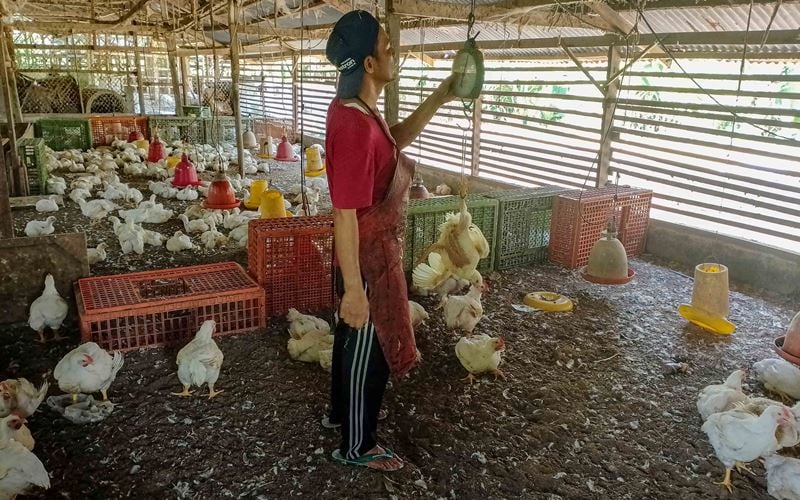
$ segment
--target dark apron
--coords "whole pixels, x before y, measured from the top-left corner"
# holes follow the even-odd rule
[[[366,104],[362,102],[377,121],[395,149],[395,170],[392,181],[384,199],[358,215],[359,235],[359,260],[361,272],[369,288],[370,319],[374,324],[381,347],[392,374],[397,378],[404,376],[412,369],[418,359],[413,329],[410,321],[406,279],[402,263],[404,229],[408,194],[414,172],[414,162],[398,150],[395,142],[384,120],[380,119]]]

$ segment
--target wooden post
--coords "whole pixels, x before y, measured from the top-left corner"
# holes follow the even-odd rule
[[[139,103],[139,115],[146,115],[145,107],[144,92],[142,78],[143,68],[141,62],[140,49],[138,45],[138,39],[135,33],[132,33],[133,37],[134,51],[134,57],[136,68],[136,80]]]
[[[616,46],[609,46],[607,74],[606,82],[611,82],[606,85],[603,102],[603,111],[601,123],[601,141],[599,146],[598,167],[596,182],[596,187],[603,187],[609,179],[609,167],[612,155],[613,121],[613,117],[619,90],[619,78],[612,78],[619,70],[621,61],[620,54]]]
[[[482,97],[480,96],[474,100],[473,107],[472,128],[471,149],[471,175],[477,177],[480,170],[480,140],[482,111]]]
[[[0,238],[10,238],[14,237],[13,220],[10,204],[10,192],[8,182],[5,149],[5,140],[0,141]]]
[[[394,12],[394,0],[385,0],[387,14],[386,23],[386,30],[389,37],[391,46],[395,52],[394,62],[395,66],[393,70],[395,77],[386,87],[385,99],[384,100],[385,107],[384,112],[387,123],[391,126],[397,123],[399,119],[399,84],[400,80],[399,71],[400,49],[400,17]]]
[[[11,31],[7,29],[3,29],[6,40],[6,53],[7,60],[10,66],[8,70],[9,86],[11,94],[11,104],[15,119],[19,123],[23,122],[20,102],[17,90],[17,84],[16,79],[17,71],[13,38]]]
[[[11,83],[6,55],[7,41],[4,36],[0,36],[0,67],[3,81],[2,96],[5,106],[10,148],[11,165],[6,165],[5,158],[4,145],[0,145],[0,155],[3,155],[0,184],[0,235],[11,237],[13,233],[13,222],[11,214],[6,170],[10,167],[12,172],[21,171],[18,153],[15,126],[16,122],[12,110]],[[19,178],[21,185],[19,190],[22,195],[27,194],[27,185],[24,181],[26,176],[22,174]],[[4,28],[0,21],[0,29]]]
[[[292,85],[292,122],[293,130],[297,133],[299,133],[299,88],[300,84],[299,73],[302,69],[299,65],[299,57],[296,53],[292,55],[291,79]],[[300,137],[301,145],[305,138]]]
[[[231,101],[235,122],[235,128],[239,174],[244,178],[244,152],[243,139],[242,120],[239,97],[239,83],[240,75],[239,52],[238,24],[239,20],[239,0],[229,0],[229,22],[231,69],[232,88]]]
[[[176,44],[174,35],[168,33],[166,37],[167,53],[173,94],[175,105],[175,114],[178,116],[183,116],[183,101],[181,96],[179,79],[178,74],[178,68],[176,54]]]
[[[179,60],[180,61],[181,75],[182,98],[184,106],[189,104],[189,88],[191,84],[191,77],[190,75],[188,61],[186,56],[182,56]]]

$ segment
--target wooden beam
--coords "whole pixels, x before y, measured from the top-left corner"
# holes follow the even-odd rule
[[[615,46],[610,46],[608,54],[607,81],[604,91],[603,108],[603,113],[601,123],[601,141],[599,146],[598,161],[598,167],[595,187],[602,187],[606,185],[609,175],[609,167],[612,155],[613,137],[613,133],[612,129],[613,125],[614,113],[616,109],[616,102],[619,92],[620,87],[618,78],[614,76],[620,72],[621,60],[620,54],[618,50]]]
[[[2,95],[4,101],[6,113],[6,121],[8,128],[11,164],[10,167],[12,171],[24,174],[24,170],[20,166],[20,160],[18,156],[15,126],[16,122],[12,111],[11,84],[11,77],[6,56],[6,40],[4,36],[0,36],[0,70],[2,73],[3,84]],[[27,195],[28,184],[24,182],[25,176],[21,174],[20,179],[22,185],[20,186],[19,193],[23,195]],[[11,217],[10,206],[8,207],[8,217]],[[5,225],[7,221],[0,221],[0,225]],[[0,155],[5,153],[0,148]],[[4,204],[8,202],[7,196]],[[2,21],[0,21],[0,27],[2,27]]]
[[[563,44],[561,46],[568,56],[585,75],[595,86],[599,90],[601,94],[605,94],[605,87],[594,78],[589,71],[585,69],[585,68],[577,57],[573,53],[567,45]]]
[[[478,96],[473,102],[472,130],[471,147],[471,176],[478,176],[480,169],[480,141],[482,117],[482,97]]]
[[[300,85],[299,72],[301,69],[299,66],[299,55],[293,52],[292,57],[291,77],[292,81],[292,115],[293,131],[296,135],[299,134],[299,95]],[[304,137],[300,136],[301,145],[305,139]]]
[[[132,18],[140,11],[147,6],[150,0],[139,0],[139,2],[132,7],[128,12],[121,17],[115,21],[110,21],[106,23],[115,26],[120,26],[125,24]],[[104,23],[104,21],[97,21],[101,23]]]
[[[385,86],[384,111],[385,118],[390,127],[394,125],[399,121],[399,102],[400,98],[399,79],[399,57],[394,57],[394,64],[393,73],[396,77]],[[391,47],[395,48],[399,55],[400,39],[401,32],[400,25],[400,18],[394,9],[394,4],[395,0],[385,0],[386,12],[385,28],[390,40]]]
[[[117,26],[108,24],[93,22],[94,23],[71,22],[33,22],[19,21],[9,24],[15,29],[26,32],[59,35],[93,33],[123,34],[134,32],[141,34],[153,35],[168,32],[167,28],[161,25],[151,24],[137,24],[121,25]]]
[[[13,218],[10,205],[10,187],[8,181],[5,150],[5,145],[8,141],[4,139],[0,142],[0,238],[14,238]],[[6,84],[3,78],[3,84]]]
[[[183,104],[186,105],[189,103],[189,90],[191,79],[187,57],[185,56],[179,58],[181,71],[181,80],[182,96]]]
[[[239,17],[239,0],[229,0],[229,14],[228,23],[230,27],[229,31],[231,39],[230,47],[231,67],[231,102],[235,125],[238,166],[238,173],[244,178],[244,154],[242,120],[239,96],[240,75],[238,25]]]
[[[178,69],[176,53],[176,42],[173,34],[168,34],[166,37],[167,53],[172,88],[175,105],[175,114],[178,116],[183,116],[183,101],[181,98],[180,86],[178,74]]]
[[[657,41],[655,41],[647,47],[638,54],[632,58],[621,68],[612,75],[609,76],[606,83],[606,86],[613,82],[618,78],[626,71],[641,59],[649,54],[649,53],[654,52],[657,47]],[[663,54],[663,51],[660,52]]]
[[[353,3],[345,0],[323,0],[323,3],[332,7],[340,12],[345,13],[349,12],[353,9],[352,4]]]
[[[613,9],[606,3],[600,0],[594,0],[585,3],[589,8],[596,13],[619,33],[626,36],[636,31],[635,25],[621,16],[618,12]]]
[[[6,42],[5,47],[7,60],[9,65],[9,86],[11,94],[11,101],[10,103],[16,122],[23,123],[22,117],[21,104],[17,86],[16,77],[18,72],[17,69],[15,53],[15,47],[12,34],[10,30],[4,30],[2,34],[5,36]]]
[[[141,54],[140,56],[141,49],[139,48],[137,35],[132,33],[134,49],[134,61],[136,68],[136,78],[137,90],[139,101],[139,113],[143,116],[146,114],[144,92],[142,80],[142,76],[143,68],[141,62]]]

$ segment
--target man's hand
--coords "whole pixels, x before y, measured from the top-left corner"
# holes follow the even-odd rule
[[[440,84],[434,92],[439,106],[451,101],[455,98],[455,96],[452,91],[452,85],[456,75],[451,74],[444,80]]]
[[[346,289],[341,302],[339,314],[340,318],[350,326],[356,329],[360,329],[366,324],[369,314],[369,303],[365,292],[363,288],[358,287],[353,289]]]

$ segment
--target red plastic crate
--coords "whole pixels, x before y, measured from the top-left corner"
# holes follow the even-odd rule
[[[126,141],[131,131],[137,130],[141,132],[145,138],[149,138],[148,121],[147,117],[127,116],[103,116],[89,118],[92,137],[92,144],[94,147],[110,145],[116,137]]]
[[[263,289],[255,283],[238,263],[223,263],[127,274],[86,278],[77,281],[76,294],[80,319],[82,341],[94,341],[105,349],[126,351],[138,348],[180,344],[190,340],[205,320],[214,319],[217,325],[215,335],[237,334],[265,327],[265,298]]]
[[[593,246],[600,237],[614,211],[618,230],[617,238],[622,242],[628,256],[636,256],[643,253],[652,197],[652,190],[625,187],[607,187],[573,191],[559,195],[554,202],[550,228],[549,257],[551,261],[570,268],[581,267],[587,263],[589,254]]]
[[[266,291],[267,316],[284,315],[291,307],[303,312],[315,312],[332,308],[335,300],[333,277],[333,218],[329,216],[318,216],[251,220],[249,224],[248,245],[248,271]]]

